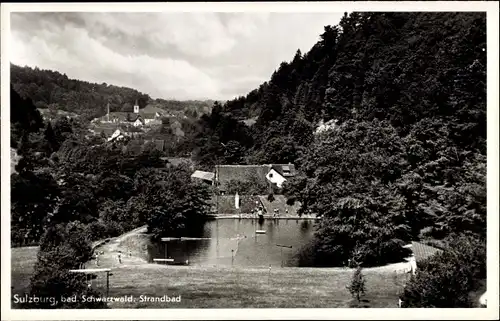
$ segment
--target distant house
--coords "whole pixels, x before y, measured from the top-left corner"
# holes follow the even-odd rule
[[[273,164],[275,165],[271,165],[271,167],[266,177],[270,182],[274,184],[278,187],[281,188],[283,183],[287,180],[287,178],[295,176],[295,169],[294,165],[290,164]]]
[[[130,124],[136,127],[142,127],[148,125],[161,124],[161,118],[167,113],[160,108],[154,107],[149,105],[142,109],[140,109],[136,101],[134,107],[133,112],[119,111],[121,112],[110,112],[108,103],[107,110],[107,114],[104,116],[93,120],[92,123],[101,123]]]
[[[282,175],[272,168],[269,171],[266,176],[267,180],[274,184],[276,184],[277,187],[281,188],[283,183],[287,180],[282,176]]]
[[[296,170],[294,165],[292,164],[271,164],[272,168],[285,178],[287,178],[292,177],[296,175]]]
[[[116,129],[111,136],[111,137],[108,138],[108,142],[111,141],[118,141],[124,139],[126,135],[119,130],[121,129]]]
[[[145,123],[145,122],[140,115],[139,115],[133,123],[132,123],[134,127],[141,127],[146,124]]]
[[[217,165],[216,167],[218,187],[223,194],[226,190],[226,185],[232,180],[244,181],[255,178],[259,181],[266,184],[272,184],[280,188],[287,179],[296,175],[295,165],[291,164],[268,164],[264,165]]]
[[[64,110],[55,110],[47,108],[37,108],[37,109],[41,115],[44,120],[48,121],[56,119],[59,117],[65,117],[68,119],[81,117],[77,114],[73,112],[69,112]]]

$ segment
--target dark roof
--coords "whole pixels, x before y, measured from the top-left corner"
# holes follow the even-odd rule
[[[154,116],[157,112],[161,115],[168,113],[167,112],[167,111],[161,108],[153,106],[150,104],[148,104],[145,108],[141,109],[140,108],[140,112],[148,113],[152,113]]]
[[[95,128],[94,130],[97,134],[101,134],[102,132],[108,137],[112,135],[118,128],[116,127],[97,127],[99,128]]]
[[[272,168],[276,171],[281,175],[286,178],[287,177],[291,177],[296,175],[296,172],[294,164],[274,164],[273,163]]]
[[[154,112],[152,113],[145,112],[141,111],[139,111],[139,116],[143,118],[141,119],[154,119],[156,118],[156,114]]]
[[[425,259],[437,253],[443,251],[439,249],[431,246],[430,246],[417,242],[414,241],[410,244],[412,244],[411,249],[414,255],[417,262]]]
[[[294,176],[296,173],[295,166],[292,164],[275,164],[271,165],[220,165],[217,167],[218,175],[218,179],[221,190],[225,190],[225,184],[232,180],[238,180],[245,181],[252,177],[256,177],[263,182],[266,183],[268,182],[266,176],[270,169],[272,168],[285,178]]]
[[[221,190],[224,190],[227,183],[232,180],[237,180],[244,181],[248,180],[252,177],[256,177],[263,182],[267,183],[266,176],[270,169],[270,165],[218,165],[217,168],[219,185]]]

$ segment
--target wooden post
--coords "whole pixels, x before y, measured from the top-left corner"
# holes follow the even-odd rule
[[[233,268],[234,260],[234,249],[231,250],[232,256],[232,266]]]
[[[168,259],[168,244],[167,242],[169,241],[165,242],[165,258]],[[165,261],[165,265],[167,265],[167,261]]]
[[[217,234],[216,247],[216,264],[218,267],[219,257],[219,230],[218,219],[216,219],[216,230]]]
[[[106,271],[106,296],[109,296],[109,271]]]

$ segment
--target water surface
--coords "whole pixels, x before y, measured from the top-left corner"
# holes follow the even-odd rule
[[[267,219],[263,220],[251,219],[236,219],[219,219],[206,222],[202,232],[199,237],[207,239],[197,240],[173,240],[166,242],[156,242],[151,245],[149,251],[149,261],[153,262],[153,258],[171,258],[177,263],[188,261],[190,265],[215,266],[246,266],[250,267],[287,266],[298,266],[297,255],[302,247],[312,239],[314,221],[306,219]],[[264,230],[266,234],[256,234],[256,230]]]

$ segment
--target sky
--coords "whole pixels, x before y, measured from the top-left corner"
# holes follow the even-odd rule
[[[170,12],[160,13],[49,12],[17,12],[11,14],[10,61],[16,65],[55,70],[65,74],[70,78],[133,88],[157,98],[186,100],[191,99],[208,99],[225,100],[246,94],[267,80],[282,61],[290,61],[298,48],[305,54],[317,42],[326,25],[337,25],[343,13],[266,13],[262,12],[242,13],[197,12],[175,13]]]

